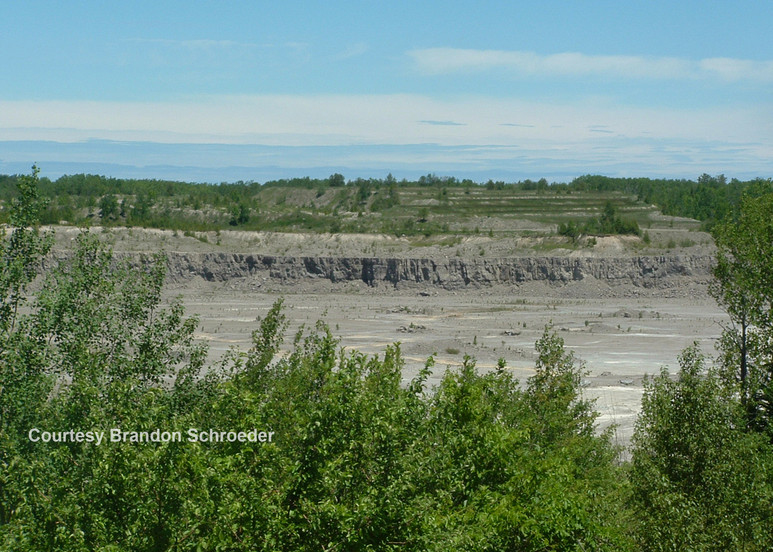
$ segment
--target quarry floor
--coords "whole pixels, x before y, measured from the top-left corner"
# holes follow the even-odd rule
[[[168,295],[182,295],[187,313],[201,317],[198,338],[209,345],[211,361],[218,358],[231,347],[248,350],[256,323],[279,297],[284,298],[284,311],[289,323],[284,346],[289,349],[296,331],[303,324],[312,329],[317,320],[324,320],[344,346],[371,355],[383,355],[386,346],[399,340],[405,361],[404,382],[411,381],[430,355],[436,355],[436,365],[428,385],[437,384],[445,369],[461,365],[465,353],[475,358],[481,372],[495,369],[498,358],[504,358],[508,368],[523,383],[534,373],[535,345],[547,325],[552,325],[588,372],[582,384],[585,396],[596,400],[600,429],[615,424],[615,441],[627,447],[641,403],[643,376],[658,374],[663,366],[675,373],[680,352],[695,341],[709,355],[715,355],[714,344],[727,317],[708,295],[705,282],[662,289],[646,289],[630,286],[613,288],[603,283],[576,283],[558,286],[543,284],[450,291],[427,288],[372,288],[359,281],[333,285],[328,281],[251,289],[236,282],[208,282],[200,279],[168,287]]]

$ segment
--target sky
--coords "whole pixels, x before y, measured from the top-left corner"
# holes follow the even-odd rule
[[[773,176],[773,2],[744,0],[487,2],[425,1],[296,2],[164,0],[127,2],[0,0],[3,29],[0,41],[0,173],[26,173],[35,162],[45,177],[84,172],[120,177],[165,178],[209,182],[270,179],[297,176],[325,177],[337,171],[349,178],[414,178],[427,173],[485,181],[535,179],[566,181],[583,174],[640,177],[696,178],[704,173],[742,179]]]

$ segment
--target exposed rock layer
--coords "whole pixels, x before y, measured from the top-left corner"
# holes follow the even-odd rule
[[[673,255],[605,258],[583,257],[526,257],[473,259],[452,257],[442,260],[416,258],[412,259],[349,257],[302,257],[231,253],[207,253],[173,252],[168,254],[169,278],[177,283],[198,277],[211,281],[226,281],[234,279],[250,279],[271,280],[284,285],[322,279],[337,282],[361,281],[371,286],[429,285],[452,290],[501,284],[512,285],[537,281],[562,284],[590,279],[602,280],[610,284],[625,284],[648,288],[673,285],[686,278],[692,281],[706,281],[710,276],[713,257],[709,255]]]

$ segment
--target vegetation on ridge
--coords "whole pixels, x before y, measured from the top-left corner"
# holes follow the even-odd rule
[[[708,230],[725,216],[737,216],[742,193],[758,196],[773,190],[772,181],[760,179],[746,182],[702,175],[697,181],[614,178],[599,176],[581,176],[568,183],[549,183],[544,179],[534,181],[478,183],[430,174],[412,182],[391,177],[348,181],[338,173],[326,179],[299,178],[265,182],[240,182],[215,185],[153,180],[120,179],[80,174],[63,176],[55,180],[40,179],[39,187],[47,203],[41,214],[42,224],[117,225],[161,228],[195,232],[234,229],[247,230],[376,233],[412,236],[490,232],[500,235],[511,235],[515,226],[526,223],[538,233],[551,235],[561,226],[564,235],[637,234],[636,228],[662,224],[653,218],[656,208],[666,215],[696,219]],[[0,175],[0,223],[8,221],[9,208],[20,176]],[[605,211],[609,205],[620,218],[619,224],[604,224]]]

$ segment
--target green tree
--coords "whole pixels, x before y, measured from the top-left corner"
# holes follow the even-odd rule
[[[558,235],[566,236],[572,239],[572,241],[576,241],[580,234],[580,229],[577,224],[573,221],[569,221],[568,223],[563,222],[559,224],[558,229]]]
[[[715,370],[706,371],[705,360],[695,345],[684,351],[680,359],[680,370],[675,380],[665,370],[657,377],[646,380],[641,413],[637,421],[633,442],[631,472],[632,500],[638,522],[637,536],[643,551],[687,550],[698,551],[769,550],[773,544],[770,528],[773,521],[773,457],[770,445],[761,435],[744,431],[743,413],[731,390],[726,387]]]
[[[114,544],[131,550],[167,550],[180,527],[191,528],[181,510],[180,493],[203,500],[198,489],[198,452],[170,444],[145,447],[123,442],[99,446],[89,443],[31,443],[26,435],[31,427],[52,431],[121,429],[127,431],[177,430],[184,428],[186,415],[200,404],[208,380],[199,376],[207,351],[192,340],[198,321],[185,318],[179,299],[165,309],[160,296],[166,264],[161,256],[137,266],[113,260],[111,251],[93,235],[81,234],[72,256],[50,272],[23,322],[29,342],[14,342],[16,354],[3,365],[2,377],[22,371],[28,378],[34,367],[49,383],[47,395],[29,393],[18,398],[15,411],[3,412],[3,420],[14,420],[16,431],[3,435],[13,456],[5,458],[0,484],[2,507],[0,529],[0,550],[91,550]],[[0,397],[4,402],[8,396],[4,387]]]
[[[600,224],[602,231],[606,231],[611,234],[614,230],[616,214],[614,207],[610,201],[606,201],[604,208],[600,217]]]
[[[333,173],[328,179],[328,186],[333,187],[343,187],[346,183],[345,177],[339,173]]]
[[[250,213],[249,206],[245,202],[241,201],[232,207],[231,212],[231,216],[229,220],[229,225],[234,226],[245,224],[249,221],[250,217]]]
[[[532,409],[544,423],[539,432],[545,436],[548,442],[558,441],[560,436],[575,435],[589,436],[593,433],[596,415],[590,402],[584,399],[581,394],[581,381],[585,373],[585,367],[575,359],[573,353],[566,352],[563,339],[554,332],[550,327],[546,327],[541,337],[534,346],[538,354],[535,375],[528,380],[527,395]]]
[[[471,550],[476,551],[627,550],[624,484],[607,434],[595,435],[593,405],[583,399],[580,386],[582,367],[549,328],[538,342],[536,373],[524,390],[503,365],[496,372],[480,374],[469,356],[458,370],[447,370],[434,393],[425,388],[434,363],[433,357],[409,385],[402,385],[403,364],[399,344],[388,347],[380,357],[343,349],[325,324],[297,332],[287,354],[279,354],[287,324],[279,300],[261,320],[249,352],[232,351],[204,373],[205,349],[194,342],[197,320],[186,318],[180,300],[163,301],[164,258],[117,260],[97,235],[83,233],[70,256],[48,271],[39,291],[14,320],[4,319],[0,396],[0,551],[168,550]],[[84,442],[31,443],[27,433],[32,426],[52,431],[117,429],[134,432],[261,428],[276,433],[272,443],[110,442],[100,446]],[[26,301],[36,262],[46,245],[27,232],[36,225],[34,174],[18,205],[12,239],[2,244],[11,262],[3,266],[4,296]]]
[[[136,200],[130,212],[130,220],[134,223],[140,223],[146,220],[149,216],[154,205],[154,198],[150,195],[141,191],[137,196]]]
[[[738,386],[749,426],[761,431],[768,431],[773,438],[773,193],[759,197],[747,196],[742,200],[740,218],[718,225],[715,229],[715,238],[718,248],[717,263],[714,269],[714,281],[710,288],[711,293],[729,315],[732,325],[724,330],[721,346],[727,378]]]
[[[104,222],[117,220],[119,212],[119,205],[116,197],[112,194],[107,194],[99,200],[100,217]]]
[[[50,387],[48,379],[40,366],[41,343],[32,336],[27,319],[21,313],[28,300],[28,287],[34,278],[42,260],[52,246],[52,235],[39,232],[39,220],[44,204],[39,195],[39,169],[34,165],[31,174],[19,177],[16,181],[18,195],[12,203],[9,220],[11,228],[10,236],[6,237],[6,229],[0,230],[0,251],[3,261],[0,273],[0,442],[10,437],[11,426],[19,430],[27,424]],[[0,451],[0,462],[4,455]]]
[[[635,221],[623,219],[618,215],[616,210],[611,202],[607,200],[602,213],[599,217],[589,224],[588,229],[595,228],[596,233],[607,234],[627,234],[640,235],[641,231],[638,225]]]
[[[370,182],[362,179],[358,179],[357,186],[356,199],[355,199],[357,207],[362,206],[366,204],[371,195],[371,190],[372,186]]]

